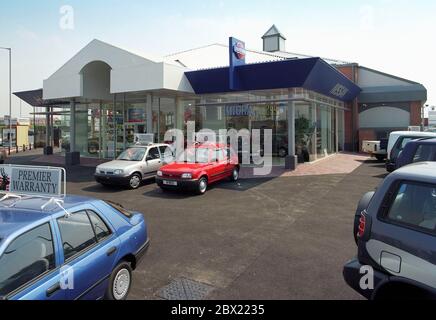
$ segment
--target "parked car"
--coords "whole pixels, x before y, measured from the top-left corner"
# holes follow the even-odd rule
[[[154,178],[161,166],[174,161],[174,157],[169,145],[165,144],[152,144],[145,146],[139,145],[126,149],[116,160],[105,163],[96,167],[95,178],[97,182],[103,185],[124,185],[128,186],[132,189],[137,189],[141,184],[143,180]]]
[[[398,169],[402,167],[412,163],[416,163],[428,161],[436,161],[436,138],[425,138],[427,139],[422,139],[409,142],[404,148],[397,160],[396,167]]]
[[[0,164],[4,164],[4,163],[7,158],[7,152],[5,148],[0,147]]]
[[[431,137],[436,138],[436,133],[425,132],[403,131],[396,132],[391,132],[389,139],[387,152],[388,158],[386,165],[386,169],[389,173],[396,169],[396,162],[399,155],[402,151],[408,142],[424,138]]]
[[[200,195],[206,193],[208,186],[221,180],[230,178],[233,182],[239,180],[239,170],[240,170],[237,153],[227,146],[218,144],[208,144],[201,144],[187,149],[178,157],[177,161],[171,164],[163,166],[157,173],[156,181],[159,187],[163,190],[167,190],[172,189],[193,191]]]
[[[436,162],[422,162],[404,167],[396,171],[387,177],[376,191],[366,194],[360,202],[355,217],[354,234],[358,247],[358,256],[344,266],[344,278],[348,285],[368,299],[417,299],[436,298],[436,190]],[[373,272],[373,286],[362,285],[362,278],[366,272],[372,268]]]
[[[0,203],[0,277],[0,300],[94,300],[98,299],[125,300],[132,285],[132,270],[136,269],[147,250],[149,243],[146,224],[142,214],[129,211],[115,204],[89,198],[68,195],[64,200],[63,207],[69,214],[55,204],[50,205],[42,209],[48,200],[41,198],[28,198],[5,200]]]
[[[383,140],[374,141],[364,140],[362,143],[362,150],[363,152],[368,154],[372,157],[375,157],[378,161],[382,162],[383,161],[387,158],[387,148],[388,140],[386,139],[381,139]]]

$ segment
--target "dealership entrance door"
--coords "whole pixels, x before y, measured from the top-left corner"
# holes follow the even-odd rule
[[[283,103],[263,104],[255,104],[245,107],[241,112],[238,108],[241,106],[226,106],[226,117],[227,129],[234,129],[238,130],[247,129],[252,133],[252,130],[260,130],[260,143],[261,151],[264,151],[264,136],[265,130],[272,129],[272,149],[273,163],[276,165],[280,165],[284,164],[284,158],[288,153],[288,135],[287,116],[288,102]],[[254,149],[252,152],[256,152]]]

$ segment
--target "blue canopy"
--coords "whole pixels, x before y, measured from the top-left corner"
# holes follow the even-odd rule
[[[239,81],[239,87],[237,91],[245,91],[300,87],[314,91],[344,102],[353,100],[359,95],[361,89],[336,69],[320,58],[305,58],[253,64],[248,64],[236,67],[234,72]],[[185,73],[193,88],[196,94],[226,93],[235,91],[230,89],[229,82],[229,67],[204,70],[192,71]]]

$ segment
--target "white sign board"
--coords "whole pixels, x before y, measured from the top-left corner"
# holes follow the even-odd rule
[[[154,134],[134,134],[134,142],[135,144],[146,145],[153,143],[154,143]]]
[[[61,168],[25,166],[1,165],[0,168],[0,192],[12,193],[19,195],[35,195],[47,197],[59,197],[65,194],[65,169]]]

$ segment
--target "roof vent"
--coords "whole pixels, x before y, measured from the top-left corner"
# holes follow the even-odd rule
[[[262,38],[263,40],[263,51],[268,52],[275,52],[280,51],[284,52],[285,50],[285,46],[286,40],[285,36],[281,33],[275,25],[273,25],[265,34]]]

